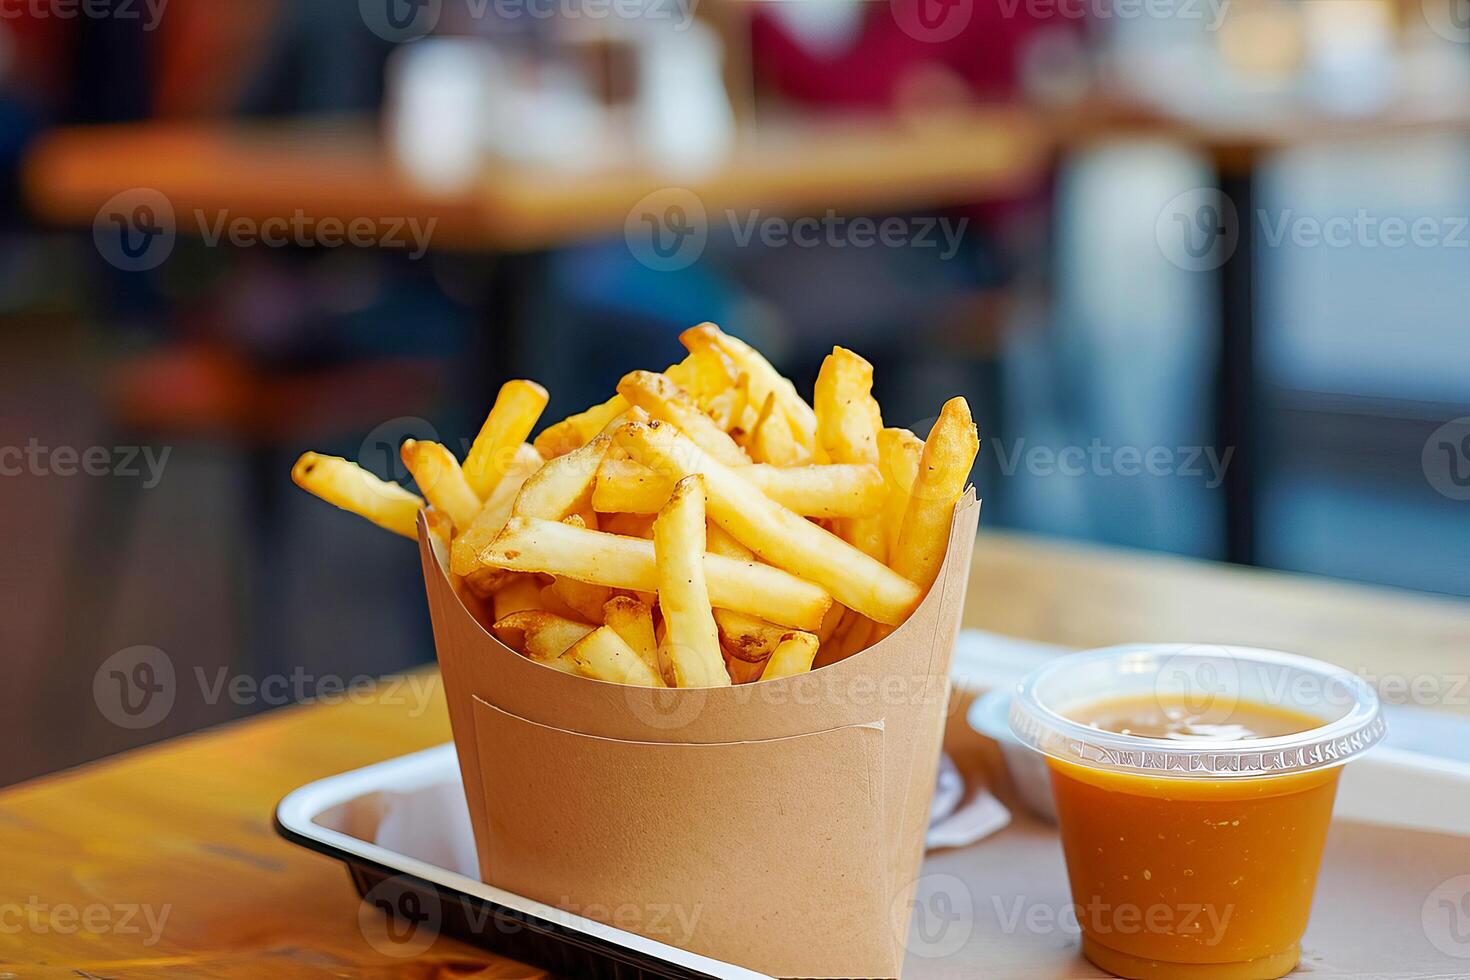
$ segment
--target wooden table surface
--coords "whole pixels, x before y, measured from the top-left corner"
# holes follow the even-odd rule
[[[356,898],[341,865],[277,839],[270,824],[274,805],[286,792],[308,781],[445,741],[450,733],[436,675],[428,670],[412,677],[433,691],[425,700],[402,684],[375,700],[289,709],[0,791],[0,977],[308,977],[536,977],[540,972],[441,938],[423,958],[407,961],[373,949],[358,927]],[[1058,544],[1012,534],[985,532],[977,548],[965,624],[1024,638],[1086,647],[1135,640],[1192,640],[1267,645],[1322,657],[1378,675],[1409,674],[1452,680],[1470,668],[1470,603],[1122,551]],[[1447,691],[1462,712],[1470,691]]]
[[[489,164],[473,189],[439,194],[416,186],[394,163],[372,125],[358,120],[326,119],[271,123],[224,121],[62,128],[40,138],[25,159],[23,179],[27,201],[38,217],[58,224],[90,225],[104,203],[120,192],[143,187],[161,192],[174,206],[180,232],[194,231],[193,210],[258,220],[304,213],[311,218],[433,218],[435,247],[506,250],[538,249],[621,232],[631,210],[645,195],[667,187],[693,190],[708,211],[761,209],[768,213],[824,213],[827,208],[877,212],[967,204],[1017,193],[1035,184],[1047,165],[1048,143],[1041,122],[1032,112],[1013,108],[978,108],[898,119],[878,116],[773,121],[741,133],[730,159],[709,175],[690,180],[638,165],[613,163],[579,172],[502,162]]]

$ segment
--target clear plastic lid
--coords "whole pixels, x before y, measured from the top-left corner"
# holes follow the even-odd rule
[[[1386,729],[1376,692],[1365,680],[1348,670],[1305,657],[1251,648],[1180,644],[1126,646],[1055,658],[1019,682],[1010,712],[1011,728],[1023,744],[1052,758],[1093,768],[1165,777],[1212,779],[1258,777],[1328,768],[1346,763],[1382,740]],[[1157,737],[1117,733],[1075,720],[1102,703],[1148,697],[1162,709],[1186,708],[1195,730],[1186,737]],[[1275,707],[1320,720],[1320,725],[1292,734],[1269,737],[1244,737],[1232,732],[1232,718],[1241,706]]]

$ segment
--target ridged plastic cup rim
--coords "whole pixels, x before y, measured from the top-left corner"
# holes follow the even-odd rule
[[[1053,759],[1087,767],[1159,777],[1213,779],[1262,777],[1338,767],[1361,755],[1384,738],[1386,728],[1377,693],[1363,678],[1341,667],[1307,657],[1262,649],[1206,644],[1134,644],[1057,657],[1032,671],[1016,685],[1009,718],[1012,731],[1025,746]],[[1137,673],[1151,661],[1161,662],[1166,657],[1223,654],[1236,663],[1302,671],[1341,685],[1354,702],[1342,716],[1296,734],[1254,739],[1196,738],[1184,741],[1102,731],[1069,718],[1043,702],[1037,691],[1060,673],[1082,669],[1100,662],[1134,660],[1130,672]],[[1096,700],[1106,700],[1109,692],[1099,691]]]

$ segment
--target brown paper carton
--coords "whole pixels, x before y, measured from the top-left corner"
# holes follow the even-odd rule
[[[946,713],[948,668],[962,610],[980,508],[972,489],[956,507],[947,554],[934,587],[915,613],[889,637],[859,654],[806,675],[728,688],[675,690],[629,687],[588,680],[540,666],[499,643],[462,604],[446,571],[444,552],[420,521],[420,543],[434,634],[484,882],[684,948],[779,977],[898,977]]]

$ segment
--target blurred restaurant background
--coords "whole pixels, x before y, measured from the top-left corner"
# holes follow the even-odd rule
[[[433,659],[415,548],[292,488],[289,465],[307,447],[356,459],[383,476],[406,480],[395,448],[408,435],[467,446],[502,381],[531,376],[552,392],[547,422],[606,398],[621,373],[676,361],[678,330],[709,319],[758,346],[807,393],[823,355],[839,341],[873,361],[886,423],[920,431],[948,393],[969,397],[985,440],[976,470],[986,532],[1016,531],[1470,597],[1470,6],[1462,0],[66,0],[0,3],[0,480],[4,537],[0,785],[278,705]],[[155,647],[188,683],[161,722],[97,711],[109,657]]]

